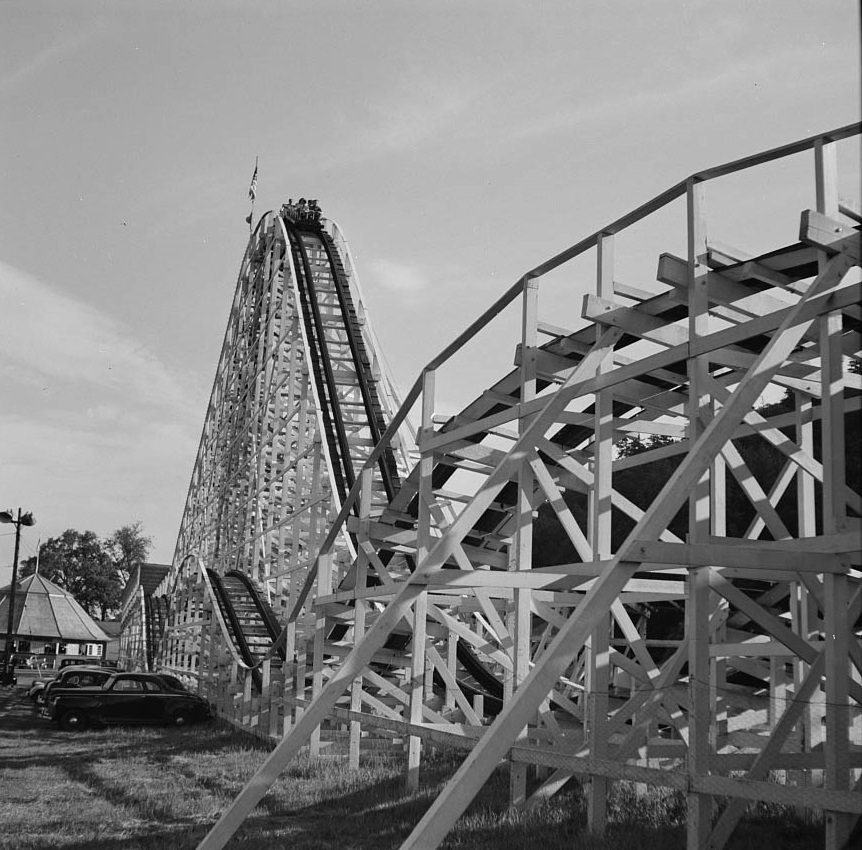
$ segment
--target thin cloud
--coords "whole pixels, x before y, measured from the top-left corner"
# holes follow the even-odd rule
[[[177,375],[136,339],[130,327],[106,313],[72,298],[8,264],[0,263],[0,358],[5,365],[0,375],[0,397],[15,398],[15,406],[0,405],[0,462],[4,487],[38,516],[41,538],[59,535],[65,528],[91,528],[102,536],[137,518],[157,540],[156,558],[169,559],[182,510],[182,499],[192,467],[206,398],[199,385],[187,392],[192,376]]]
[[[430,281],[425,273],[415,266],[388,259],[379,258],[371,261],[368,265],[368,270],[366,277],[374,281],[376,285],[391,292],[400,293],[418,293],[424,291],[430,287]]]
[[[378,294],[387,293],[389,298],[396,300],[403,309],[417,309],[426,303],[429,292],[437,279],[438,275],[431,276],[428,271],[415,264],[410,264],[386,258],[369,259],[364,265],[362,278],[365,285],[370,285]]]
[[[122,422],[91,420],[88,416],[45,411],[39,419],[0,412],[0,461],[5,489],[37,516],[39,536],[44,540],[68,528],[91,529],[102,536],[135,519],[141,519],[148,534],[156,536],[156,558],[169,560],[182,512],[182,504],[194,460],[197,443],[196,428],[154,416],[125,416]],[[50,475],[50,487],[45,486],[45,476]]]
[[[5,364],[4,377],[7,381],[41,388],[49,393],[77,385],[113,394],[127,404],[165,406],[182,409],[186,407],[186,390],[179,379],[151,352],[136,340],[130,328],[102,311],[70,297],[10,265],[0,262],[0,357]]]
[[[601,97],[584,100],[571,93],[572,106],[565,108],[562,101],[557,102],[553,111],[523,122],[521,126],[510,131],[507,138],[511,142],[519,142],[568,131],[576,128],[611,122],[632,125],[637,123],[642,115],[681,110],[695,104],[707,104],[724,93],[736,90],[742,85],[753,85],[759,80],[770,80],[787,68],[789,62],[798,64],[801,60],[800,51],[792,46],[763,56],[738,62],[721,70],[701,76],[681,76],[674,86],[656,85],[652,88],[632,88],[617,94],[604,92]]]
[[[313,160],[291,163],[287,168],[275,163],[273,179],[286,179],[291,175],[300,175],[307,178],[310,174],[349,167],[405,152],[416,151],[441,138],[463,133],[467,125],[474,121],[477,105],[481,104],[490,91],[498,85],[497,81],[484,82],[476,78],[468,84],[462,79],[435,77],[432,83],[418,71],[414,74],[402,75],[395,87],[371,100],[364,99],[361,113],[338,118],[338,125],[321,134],[322,139],[332,138],[340,141],[328,146],[324,143],[317,149]]]
[[[478,81],[467,87],[462,80],[441,81],[438,77],[432,84],[423,76],[417,76],[407,84],[403,84],[385,100],[379,100],[369,108],[367,129],[358,138],[357,151],[389,153],[415,148],[459,126],[465,116],[469,115],[487,92],[489,87]]]
[[[29,56],[27,60],[5,76],[0,77],[0,95],[14,94],[21,85],[44,70],[49,69],[71,56],[109,32],[110,28],[104,19],[94,19],[77,31],[67,34],[41,50]]]

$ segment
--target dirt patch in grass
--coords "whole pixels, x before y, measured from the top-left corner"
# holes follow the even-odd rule
[[[39,717],[24,695],[0,687],[0,850],[182,850],[195,847],[267,756],[269,748],[223,725],[214,723],[178,729],[128,727],[65,733]],[[353,773],[334,760],[294,759],[229,844],[230,848],[317,850],[382,850],[399,847],[457,767],[457,757],[441,752],[426,759],[418,793],[405,793],[402,758],[376,757]],[[504,765],[494,774],[446,840],[444,848],[575,850],[671,850],[685,847],[685,799],[676,792],[656,790],[641,796],[625,782],[611,786],[610,826],[604,839],[592,836],[586,830],[585,799],[580,783],[573,782],[539,810],[529,815],[507,810],[508,772]],[[793,817],[760,817],[738,830],[730,848],[822,848],[822,828]]]

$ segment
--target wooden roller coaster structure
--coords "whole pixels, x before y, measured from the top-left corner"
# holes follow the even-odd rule
[[[823,811],[827,850],[842,848],[862,811],[861,496],[848,482],[846,435],[860,433],[860,214],[858,204],[839,195],[836,148],[861,130],[852,125],[693,175],[527,273],[424,369],[402,403],[386,375],[345,239],[332,221],[307,226],[272,212],[260,219],[243,261],[172,566],[155,596],[168,599],[158,664],[193,680],[227,720],[276,743],[265,763],[200,845],[221,848],[298,751],[342,751],[355,767],[363,747],[404,740],[407,783],[416,788],[424,745],[465,749],[465,760],[402,847],[436,848],[500,761],[509,760],[511,805],[531,807],[558,791],[574,775],[587,781],[589,825],[605,828],[608,782],[622,780],[681,789],[688,800],[688,848],[723,847],[750,802],[767,801]],[[710,183],[797,155],[813,156],[813,198],[786,244],[754,255],[726,247],[707,226],[706,195]],[[511,304],[522,311],[514,368],[454,417],[436,416],[437,372]],[[687,256],[660,255],[655,282],[633,287],[614,274],[616,237],[679,201]],[[585,296],[579,329],[563,329],[538,318],[541,278],[591,253],[595,260],[595,294]],[[662,462],[672,468],[658,494],[621,492],[621,474]],[[537,562],[533,536],[551,528],[565,539],[573,555],[565,564]],[[740,448],[744,439],[766,445],[780,461],[767,481],[753,472]],[[620,455],[614,445],[629,434],[661,435],[641,453]],[[747,528],[730,528],[730,487],[748,512]],[[676,629],[655,632],[649,614],[675,612]],[[784,409],[764,416],[755,403],[784,392]],[[407,424],[414,405],[420,411],[418,435]]]

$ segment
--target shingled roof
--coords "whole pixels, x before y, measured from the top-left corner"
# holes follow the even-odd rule
[[[17,583],[12,634],[22,637],[60,638],[64,640],[103,642],[110,640],[108,636],[69,593],[39,574],[26,577]],[[10,585],[0,589],[0,623],[6,624],[8,620]]]

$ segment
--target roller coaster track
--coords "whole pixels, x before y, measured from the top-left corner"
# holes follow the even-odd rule
[[[860,132],[856,124],[694,175],[526,273],[424,369],[400,406],[386,379],[349,253],[339,229],[264,215],[246,250],[178,540],[176,565],[195,551],[197,570],[174,568],[170,621],[160,645],[164,658],[195,672],[226,718],[276,739],[291,730],[201,846],[220,848],[300,746],[320,753],[322,729],[349,728],[349,760],[355,766],[364,734],[408,740],[408,780],[415,783],[423,740],[474,750],[403,847],[435,847],[500,760],[511,760],[513,805],[535,805],[577,774],[590,776],[590,824],[602,828],[607,780],[622,778],[687,789],[690,847],[724,846],[746,800],[776,800],[828,810],[827,847],[836,850],[862,807],[854,790],[862,689],[851,671],[859,666],[853,639],[862,618],[858,486],[843,471],[846,436],[858,426],[861,386],[845,366],[861,354],[859,205],[838,200],[833,145]],[[814,151],[817,209],[802,214],[798,240],[748,253],[707,241],[703,198],[707,183],[806,151]],[[514,367],[454,417],[435,417],[436,373],[517,301],[523,314]],[[687,257],[661,254],[656,278],[635,289],[613,277],[614,238],[679,199],[685,206]],[[588,251],[596,254],[596,294],[584,297],[581,329],[570,330],[538,319],[538,280]],[[225,578],[239,574],[273,607],[281,632],[268,631],[254,653]],[[770,770],[826,770],[830,786],[778,791],[764,780]],[[565,563],[534,561],[534,532],[563,536],[572,552]],[[647,433],[672,439],[637,456],[613,456],[620,435]],[[767,447],[775,459],[768,475],[754,474],[740,448],[746,439]],[[664,485],[648,494],[622,480],[671,460]],[[760,416],[758,397],[790,390],[789,410]],[[549,777],[527,802],[527,765],[552,767]],[[421,407],[417,463],[405,431],[408,412]],[[734,501],[745,503],[745,529],[727,530]],[[716,794],[733,799],[717,822],[711,818]],[[793,485],[799,519],[784,508]],[[801,739],[790,735],[805,714]]]
[[[223,636],[227,638],[244,666],[253,672],[255,686],[260,688],[261,682],[258,668],[262,660],[269,656],[281,632],[281,628],[274,613],[262,598],[259,591],[245,574],[233,570],[221,577],[215,570],[207,569],[208,586],[212,597],[222,616]],[[278,647],[277,656],[284,660],[284,648]]]
[[[145,645],[146,649],[145,659],[146,663],[146,669],[151,670],[156,669],[160,646],[166,624],[170,597],[166,595],[154,596],[147,594],[144,598],[144,624],[146,639]]]
[[[305,324],[325,429],[339,495],[342,502],[357,478],[355,471],[361,465],[351,450],[347,429],[368,428],[372,445],[377,445],[386,426],[382,409],[370,371],[370,362],[361,333],[343,265],[334,248],[332,238],[320,228],[300,228],[283,218],[293,255]],[[390,500],[399,487],[398,473],[392,452],[388,451],[381,457],[379,465],[386,497]],[[359,390],[360,401],[346,401],[339,396],[340,386]],[[346,365],[347,375],[338,376],[333,364]]]
[[[309,356],[336,490],[342,503],[369,453],[353,451],[348,434],[365,428],[371,434],[371,445],[377,445],[387,425],[370,367],[371,361],[362,334],[344,266],[331,235],[320,228],[280,219],[288,241]],[[258,667],[271,653],[281,631],[271,611],[244,573],[232,570],[223,577],[214,569],[206,569],[208,596],[212,598],[222,615],[223,635],[240,667],[253,671],[255,688],[261,687]],[[495,715],[502,707],[503,685],[466,643],[458,643],[457,656],[468,678],[459,676],[459,687],[470,700],[481,694],[488,712]],[[377,463],[385,499],[378,499],[382,506],[390,502],[401,485],[393,451],[384,452]],[[264,630],[262,622],[241,617],[238,608],[247,608],[248,602],[239,603],[236,588],[241,581],[247,584],[247,590],[259,610],[263,605],[270,614]],[[336,625],[330,631],[329,638],[336,641],[344,637],[347,627]],[[388,643],[389,648],[404,649],[404,641],[393,636]],[[383,564],[391,563],[392,550],[379,553]],[[345,387],[359,399],[345,401],[342,395]],[[438,672],[434,677],[438,689],[444,686]],[[407,558],[407,566],[412,569],[412,559]]]

